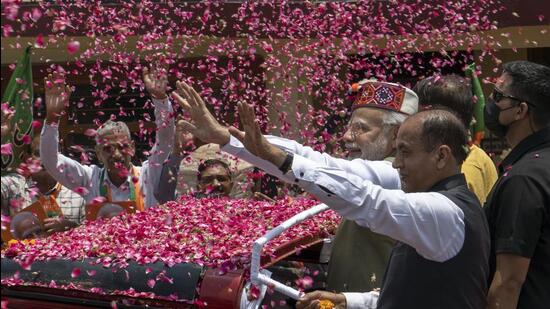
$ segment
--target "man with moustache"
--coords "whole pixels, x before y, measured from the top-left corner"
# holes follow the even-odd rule
[[[159,181],[162,162],[165,160],[173,145],[174,127],[171,104],[166,94],[167,82],[166,74],[156,70],[144,69],[144,84],[151,96],[155,107],[155,121],[157,128],[155,144],[148,158],[141,167],[132,164],[132,159],[135,153],[135,146],[128,127],[124,122],[116,122],[109,120],[98,129],[95,137],[96,143],[96,154],[103,166],[89,165],[83,165],[63,155],[58,152],[58,124],[67,104],[71,90],[65,83],[64,77],[59,76],[49,76],[46,81],[46,104],[47,114],[41,137],[40,157],[45,167],[54,177],[59,182],[82,195],[88,204],[100,207],[102,203],[121,204],[125,203],[138,210],[143,210],[158,204],[153,193]]]
[[[266,168],[270,164],[294,179],[304,189],[346,218],[396,240],[383,281],[380,292],[334,294],[327,292],[315,292],[308,294],[298,302],[297,308],[318,308],[320,299],[328,299],[338,308],[484,308],[486,301],[489,250],[490,246],[488,227],[477,197],[467,187],[464,175],[460,173],[460,166],[466,157],[467,133],[461,121],[450,112],[442,110],[423,111],[408,118],[399,129],[396,141],[396,155],[393,165],[399,172],[403,190],[387,189],[341,169],[316,165],[300,155],[291,155],[272,145],[263,137],[255,120],[253,109],[245,104],[240,104],[239,111],[244,132],[231,128],[231,141],[224,148],[234,151],[236,155],[246,159],[251,154],[265,161],[261,165]]]
[[[408,116],[418,112],[418,97],[409,89],[398,84],[365,80],[353,86],[358,93],[352,107],[353,111],[348,129],[345,133],[344,138],[352,157],[361,156],[350,161],[315,151],[294,141],[274,136],[266,136],[268,141],[287,152],[303,156],[323,166],[340,168],[368,179],[389,189],[400,189],[399,175],[391,165],[392,157],[395,153],[394,142],[399,126]],[[367,291],[380,287],[381,282],[394,242],[390,237],[373,232],[369,228],[361,226],[352,220],[343,219],[336,233],[330,257],[326,289],[338,292],[352,292]],[[190,112],[194,121],[204,126],[190,128],[191,133],[203,141],[226,145],[229,141],[229,134],[226,128],[222,127],[211,115],[198,95],[192,88],[183,83],[178,83],[178,91],[181,95],[175,94],[175,98],[185,110]],[[189,103],[195,103],[194,108],[189,108]],[[293,184],[295,179],[286,179]],[[285,178],[284,174],[275,176]],[[278,171],[265,170],[270,173]]]

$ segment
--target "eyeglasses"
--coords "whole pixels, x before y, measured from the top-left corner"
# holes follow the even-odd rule
[[[351,123],[348,127],[349,130],[353,139],[355,140],[358,136],[365,133],[369,131],[369,127],[366,124],[358,122],[353,122],[355,123]]]
[[[493,91],[491,95],[491,96],[497,103],[506,98],[520,102],[524,102],[528,103],[526,101],[513,96],[504,94],[503,92],[498,89],[499,88],[494,87]]]

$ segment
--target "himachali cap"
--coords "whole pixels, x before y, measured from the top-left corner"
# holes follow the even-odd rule
[[[381,82],[373,80],[363,80],[358,83],[353,84],[351,90],[354,92],[360,92],[353,103],[352,110],[363,107],[369,107],[385,109],[409,115],[417,114],[418,108],[418,97],[411,89],[395,83]]]

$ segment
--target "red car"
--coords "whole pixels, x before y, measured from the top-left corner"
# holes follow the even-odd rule
[[[1,263],[2,286],[1,290],[2,300],[10,308],[80,308],[101,307],[132,308],[136,307],[181,308],[205,307],[210,308],[244,308],[246,304],[246,294],[245,285],[249,280],[249,271],[242,269],[223,272],[218,269],[212,269],[189,263],[182,263],[167,268],[161,261],[154,264],[142,265],[132,262],[125,268],[108,268],[92,263],[93,259],[77,261],[58,259],[33,262],[31,270],[26,270],[19,264],[8,257],[3,257]],[[311,289],[323,289],[325,280],[326,263],[320,262],[321,252],[326,242],[322,241],[329,235],[321,234],[314,236],[299,238],[278,247],[275,251],[274,258],[265,256],[260,259],[261,267],[271,272],[271,278],[279,282],[296,287],[301,284],[299,278],[307,276],[313,279],[312,284],[304,287]],[[266,293],[261,303],[269,308],[292,308],[294,300],[278,292],[271,290]],[[275,236],[284,230],[283,225],[294,225],[304,219],[296,220],[298,215],[269,232]],[[81,274],[93,274],[93,276],[84,275],[72,276],[73,269],[78,269]],[[150,284],[147,279],[154,275],[158,279],[154,284]],[[131,296],[120,291],[133,291]],[[155,298],[150,298],[151,293],[155,293]],[[263,243],[269,240],[263,237]],[[182,303],[181,299],[189,300]]]

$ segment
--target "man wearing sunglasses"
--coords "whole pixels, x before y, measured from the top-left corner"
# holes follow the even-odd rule
[[[550,68],[527,61],[507,62],[485,107],[485,124],[494,134],[507,140],[512,150],[499,166],[500,177],[489,196],[485,208],[491,234],[491,284],[488,297],[488,308],[547,308],[550,303],[550,294],[548,290],[550,283],[550,118]]]

